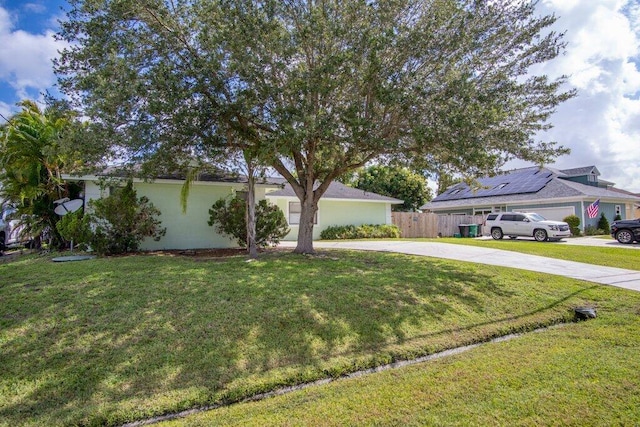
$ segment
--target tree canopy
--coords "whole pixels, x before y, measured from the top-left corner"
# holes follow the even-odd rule
[[[416,211],[423,205],[432,198],[431,190],[427,187],[427,183],[425,177],[402,167],[395,167],[379,165],[375,165],[360,171],[354,185],[360,189],[396,198],[404,201],[403,205],[395,205],[391,208],[396,211]]]
[[[549,30],[556,17],[537,15],[534,2],[522,0],[433,0],[348,1],[152,0],[70,0],[71,8],[59,36],[70,43],[55,66],[63,91],[74,97],[77,106],[100,127],[119,155],[129,154],[131,160],[175,163],[189,156],[212,160],[219,149],[251,144],[252,152],[288,180],[302,204],[297,252],[312,252],[313,219],[319,200],[333,180],[374,160],[420,161],[423,165],[444,165],[470,176],[491,173],[513,157],[541,163],[567,151],[553,143],[533,139],[550,125],[547,121],[558,104],[574,95],[562,89],[565,80],[529,74],[531,66],[553,59],[565,48],[561,35]]]

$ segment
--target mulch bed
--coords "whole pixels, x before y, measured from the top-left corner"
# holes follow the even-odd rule
[[[201,249],[145,251],[134,253],[114,255],[108,257],[121,257],[146,255],[157,256],[182,257],[190,258],[196,260],[220,260],[230,257],[248,257],[248,253],[246,249],[242,248],[225,248],[221,249]],[[23,254],[34,253],[32,250],[27,251],[19,250],[20,251],[4,252],[0,258],[0,262],[8,262],[16,260]],[[271,248],[261,249],[258,251],[259,255],[268,254],[280,254],[293,252],[291,248],[277,248]],[[322,252],[318,252],[312,256],[321,257],[328,256]],[[43,251],[40,255],[47,255],[49,251]]]

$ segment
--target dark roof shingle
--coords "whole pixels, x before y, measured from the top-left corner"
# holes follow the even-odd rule
[[[373,201],[388,202],[394,204],[401,204],[404,202],[398,199],[371,192],[367,192],[356,188],[349,187],[339,182],[333,181],[329,186],[322,198],[325,199],[345,199],[358,200]],[[274,181],[281,180],[284,184],[284,188],[267,193],[267,197],[297,197],[291,185],[281,178],[267,178]]]

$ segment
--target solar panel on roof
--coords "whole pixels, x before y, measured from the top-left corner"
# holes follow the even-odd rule
[[[538,168],[526,168],[491,177],[485,177],[477,180],[481,187],[475,191],[465,184],[459,184],[434,198],[432,202],[495,196],[518,194],[534,193],[540,191],[552,178],[553,174],[546,171],[542,171]]]

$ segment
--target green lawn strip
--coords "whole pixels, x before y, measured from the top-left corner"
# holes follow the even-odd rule
[[[464,238],[442,238],[438,239],[411,239],[409,240],[457,244],[491,248],[536,255],[591,264],[635,270],[640,270],[640,251],[633,249],[600,247],[596,246],[584,246],[563,244],[562,242],[537,242],[518,239],[514,240],[504,239],[500,241]]]
[[[640,308],[640,293],[601,287],[585,291],[582,296],[597,302],[599,307],[597,319],[524,335],[508,342],[486,344],[465,353],[412,366],[352,379],[342,379],[327,385],[314,387],[257,402],[237,404],[162,424],[163,427],[188,425],[299,426],[388,425],[418,426],[429,425],[465,426],[506,425],[528,426],[549,425],[636,425],[640,416]]]
[[[507,333],[552,324],[571,317],[571,307],[592,302],[593,284],[512,269],[401,255],[336,251],[312,258],[280,253],[266,254],[250,264],[243,257],[201,261],[182,257],[160,256],[116,257],[69,263],[53,263],[43,257],[26,257],[0,265],[0,417],[9,425],[109,425],[215,403],[231,402],[282,386],[311,381],[484,340]]]

